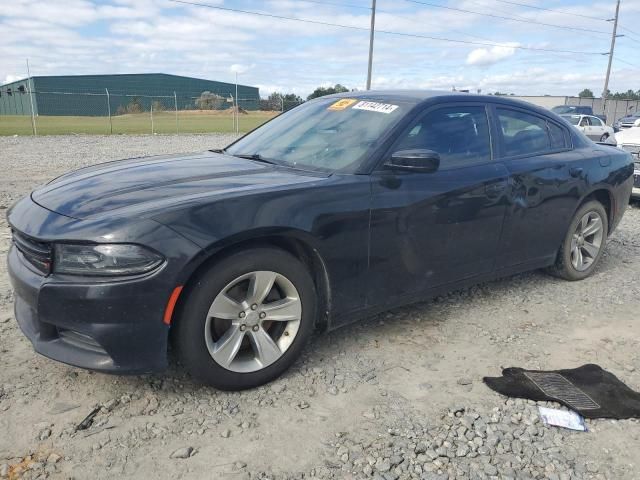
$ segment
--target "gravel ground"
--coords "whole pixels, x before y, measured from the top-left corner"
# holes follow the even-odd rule
[[[637,421],[587,420],[588,433],[571,432],[540,424],[536,403],[503,398],[482,385],[482,375],[498,376],[502,367],[517,366],[546,369],[571,368],[592,361],[615,373],[634,390],[640,390],[640,209],[632,205],[610,243],[597,274],[582,282],[568,283],[537,271],[455,292],[440,298],[372,317],[361,323],[313,339],[300,360],[283,378],[255,390],[228,394],[194,384],[176,365],[160,376],[113,377],[64,366],[36,355],[19,331],[12,314],[12,297],[4,260],[0,265],[0,434],[0,477],[47,478],[224,478],[233,479],[318,478],[433,479],[462,478],[639,479],[640,426]],[[67,170],[106,160],[136,156],[199,150],[226,145],[232,137],[217,136],[169,136],[0,138],[1,185],[0,212],[37,185]],[[4,256],[10,244],[5,215],[0,220],[0,255]],[[76,426],[97,407],[95,418],[88,429],[76,430]]]

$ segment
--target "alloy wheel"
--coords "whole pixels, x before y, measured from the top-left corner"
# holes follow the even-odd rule
[[[293,342],[299,329],[302,315],[302,306],[299,294],[293,283],[283,275],[270,271],[255,271],[240,276],[227,284],[216,296],[209,309],[205,325],[205,342],[210,355],[220,366],[231,371],[242,373],[254,372],[267,367],[280,359]]]
[[[577,225],[571,241],[571,263],[576,270],[581,272],[586,270],[594,263],[602,247],[604,235],[602,218],[599,213],[592,211],[585,214]]]

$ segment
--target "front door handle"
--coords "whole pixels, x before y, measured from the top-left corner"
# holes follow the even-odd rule
[[[583,172],[583,168],[575,167],[571,167],[573,168],[570,168],[569,172],[572,177],[576,178],[581,176]]]

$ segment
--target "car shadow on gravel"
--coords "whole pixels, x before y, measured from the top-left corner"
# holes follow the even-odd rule
[[[334,358],[342,353],[346,353],[352,357],[366,357],[370,347],[376,347],[377,338],[383,337],[390,327],[395,329],[394,335],[410,337],[415,329],[415,320],[419,318],[422,330],[435,329],[444,325],[455,312],[441,307],[462,306],[473,309],[476,302],[496,301],[507,297],[512,300],[527,299],[532,292],[550,283],[566,283],[541,271],[534,271],[479,284],[463,289],[458,289],[432,299],[409,305],[400,307],[371,316],[328,332],[316,332],[303,352],[302,357],[278,380],[287,383],[300,381],[298,377],[306,375],[306,368],[318,368],[335,363]],[[162,390],[165,383],[179,386],[183,391],[194,392],[208,388],[189,376],[181,366],[174,352],[169,349],[169,367],[164,373],[126,377],[126,382],[133,389],[149,386],[153,389]]]

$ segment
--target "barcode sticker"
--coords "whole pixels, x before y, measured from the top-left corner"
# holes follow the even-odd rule
[[[381,113],[389,114],[398,108],[398,105],[388,104],[369,101],[361,101],[352,107],[353,109],[371,111]]]

